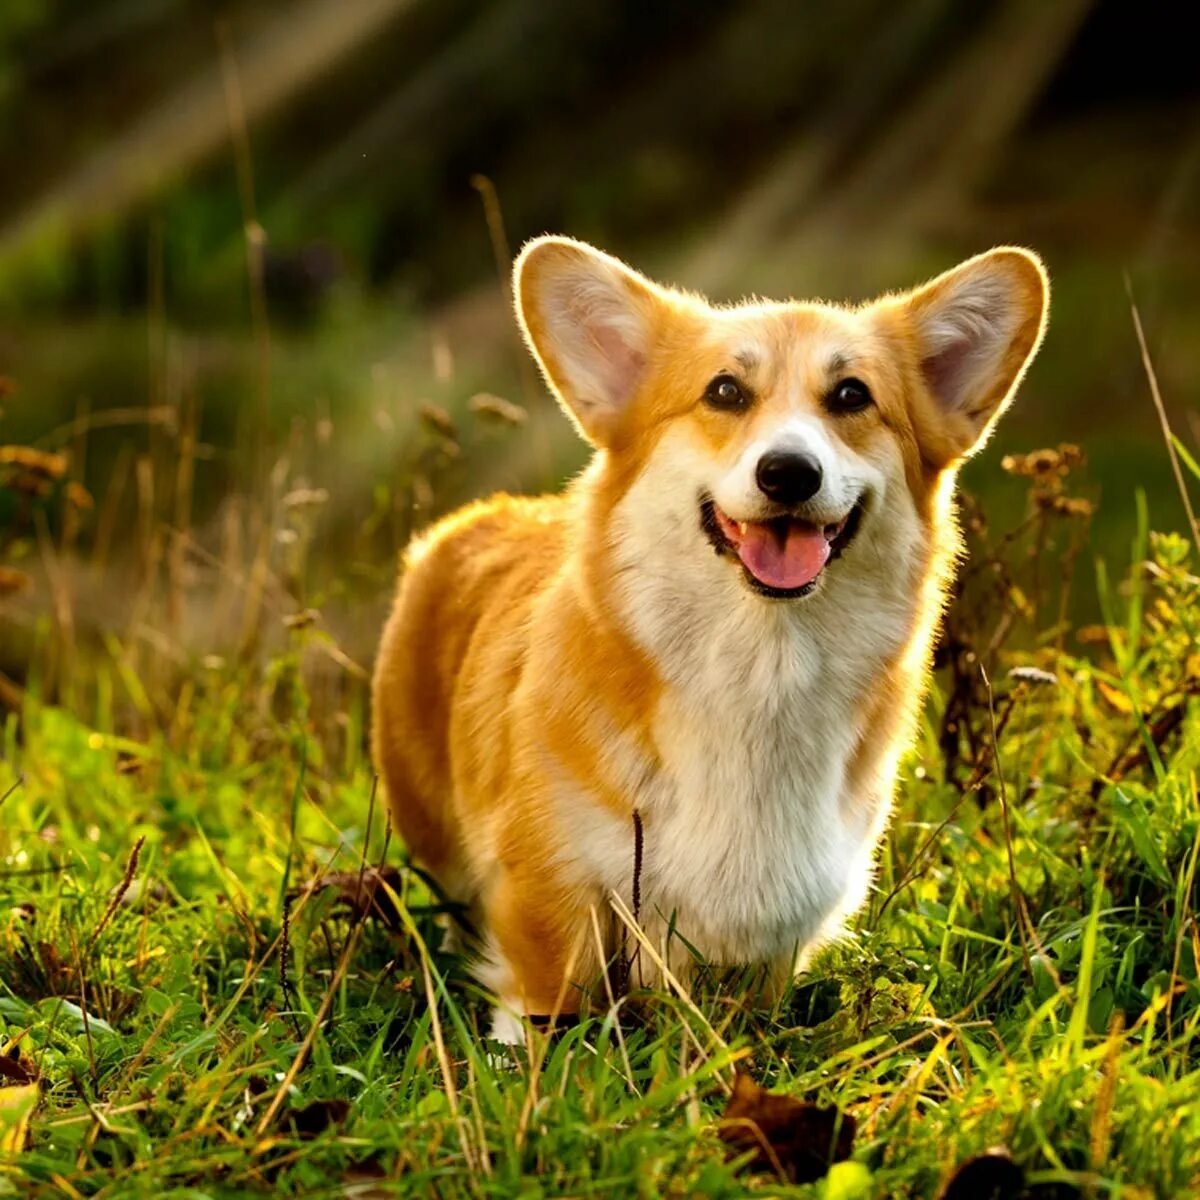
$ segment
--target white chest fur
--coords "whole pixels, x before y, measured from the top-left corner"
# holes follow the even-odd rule
[[[654,726],[662,768],[645,798],[646,847],[642,890],[644,915],[673,925],[713,962],[748,962],[790,953],[813,940],[831,919],[859,902],[869,881],[871,833],[843,802],[846,769],[859,737],[857,715],[883,646],[861,646],[852,654],[853,636],[827,638],[820,622],[799,624],[784,615],[752,610],[745,625],[732,618],[716,627],[693,626],[697,641],[690,663],[675,662],[681,677],[663,701]]]

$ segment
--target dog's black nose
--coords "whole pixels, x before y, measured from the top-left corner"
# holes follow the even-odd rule
[[[782,505],[791,506],[808,500],[820,490],[822,483],[822,470],[818,461],[810,454],[801,452],[767,451],[758,462],[756,470],[756,480],[761,491],[771,500]]]

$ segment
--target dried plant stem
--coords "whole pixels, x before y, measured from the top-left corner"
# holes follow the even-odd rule
[[[137,839],[130,852],[122,879],[114,891],[104,912],[93,932],[86,948],[84,958],[89,957],[102,933],[117,910],[132,884],[141,852],[146,840],[144,835]]]
[[[290,944],[291,922],[291,898],[285,894],[283,902],[279,955],[279,983],[283,1001],[288,1007],[290,1022],[298,1042],[302,1040],[303,1036],[298,1017],[299,1002],[290,979],[291,948]]]
[[[1132,318],[1138,342],[1142,362],[1162,431],[1165,445],[1189,524],[1189,529],[1198,551],[1200,553],[1200,531],[1174,444],[1172,432],[1159,387],[1156,374],[1149,352],[1138,308],[1133,296],[1131,281],[1126,275],[1125,283],[1130,302]]]
[[[988,700],[989,728],[1000,803],[1010,884],[1017,913],[1022,954],[1027,973],[1032,977],[1032,962],[1028,944],[1032,942],[1057,987],[1061,989],[1061,981],[1052,961],[1047,955],[1034,926],[1026,900],[1017,880],[1006,783],[1001,763],[998,742],[999,727],[996,721],[993,690],[985,669],[980,663],[980,670],[984,683]]]
[[[729,1046],[707,1019],[688,991],[670,969],[666,961],[654,946],[619,894],[614,891],[609,893],[609,902],[618,917],[632,933],[660,972],[663,980],[678,996],[685,1006],[700,1022],[715,1044],[722,1050],[728,1052]],[[708,1052],[695,1036],[690,1026],[685,1022],[685,1026],[703,1057],[708,1058]],[[722,1083],[728,1091],[730,1085],[721,1076]]]
[[[511,284],[511,266],[513,255],[506,231],[499,197],[493,181],[483,174],[474,174],[470,183],[480,195],[502,293],[507,311],[511,313],[515,307]],[[532,413],[544,408],[544,391],[540,388],[531,358],[518,335],[516,339],[516,359],[522,394],[527,408]],[[535,458],[541,471],[548,474],[552,469],[553,457],[547,427],[543,421],[533,421],[531,426]]]
[[[185,591],[185,538],[190,531],[193,491],[197,417],[195,394],[190,390],[182,400],[182,415],[174,484],[174,529],[184,536],[171,538],[167,550],[168,605],[167,616],[172,630],[178,633],[182,623]]]
[[[238,65],[226,21],[217,21],[215,29],[220,55],[221,74],[243,218],[250,297],[252,330],[257,350],[258,413],[252,439],[254,466],[259,469],[265,465],[270,386],[271,342],[263,274],[265,234],[257,219],[253,163],[246,108]],[[261,478],[262,470],[256,470],[254,477]]]
[[[317,1012],[307,1033],[267,1110],[256,1128],[256,1132],[260,1137],[269,1129],[293,1083],[306,1062],[318,1033],[322,1027],[345,975],[362,926],[356,925],[352,930],[344,946],[336,969]]]
[[[24,775],[19,775],[13,782],[0,796],[0,807],[20,788],[24,781]]]
[[[995,758],[982,760],[974,769],[971,777],[962,788],[960,795],[944,818],[932,832],[928,835],[914,854],[899,880],[886,895],[875,914],[876,921],[880,918],[897,895],[914,879],[923,859],[958,812],[967,798],[981,786],[996,765]],[[1024,685],[1019,685],[1009,696],[1005,708],[996,724],[993,744],[1004,731],[1018,700],[1025,692]]]

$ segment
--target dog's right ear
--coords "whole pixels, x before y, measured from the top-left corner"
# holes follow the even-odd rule
[[[656,286],[614,258],[574,239],[546,236],[526,244],[514,266],[514,292],[517,314],[523,333],[550,386],[588,440],[597,445],[611,444],[644,378],[662,305]]]

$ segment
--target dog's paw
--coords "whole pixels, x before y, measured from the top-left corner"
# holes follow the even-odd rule
[[[523,1046],[526,1041],[526,1030],[521,1017],[511,1009],[503,1005],[498,1005],[493,1009],[489,1036],[491,1040],[510,1046]]]

